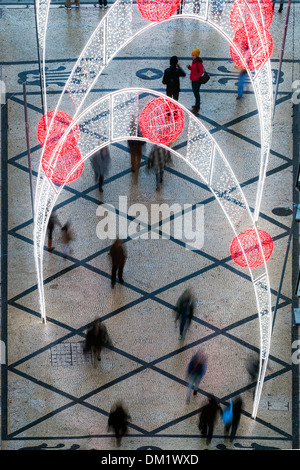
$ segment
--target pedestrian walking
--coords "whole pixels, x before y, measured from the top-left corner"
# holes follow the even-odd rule
[[[145,144],[145,141],[137,140],[133,139],[129,139],[128,142],[131,158],[131,170],[132,172],[137,174],[138,175],[141,163],[142,155],[142,149]],[[138,132],[138,136],[142,137],[142,136],[139,130]]]
[[[96,367],[97,361],[101,361],[101,354],[102,348],[109,344],[109,345],[113,345],[108,334],[106,326],[102,323],[100,319],[94,320],[94,322],[92,327],[88,330],[85,341],[84,350],[85,354],[91,351],[94,365]]]
[[[112,288],[114,288],[116,281],[117,274],[118,275],[118,279],[121,284],[124,282],[123,277],[123,270],[126,262],[127,256],[126,249],[122,246],[123,240],[117,239],[113,244],[110,249],[109,254],[111,256],[112,264],[111,284]]]
[[[175,320],[175,325],[179,319],[180,320],[179,331],[179,340],[184,339],[185,334],[191,322],[194,310],[194,303],[192,295],[188,288],[179,298],[176,305],[175,309],[176,313]]]
[[[52,212],[49,219],[47,227],[48,247],[48,251],[52,252],[55,247],[52,245],[53,239],[53,232],[55,228],[56,224],[57,225],[61,227],[61,225],[55,212]]]
[[[206,372],[207,366],[207,357],[203,350],[198,350],[196,354],[194,354],[189,363],[187,368],[186,375],[189,379],[187,395],[187,404],[190,399],[191,390],[193,389],[193,395],[196,395],[199,384]]]
[[[71,254],[73,250],[72,246],[74,239],[74,235],[69,222],[67,222],[61,229],[62,233],[63,251],[63,255],[66,259],[67,255]]]
[[[111,409],[109,416],[108,423],[108,431],[113,430],[115,435],[117,447],[121,447],[121,441],[123,437],[128,431],[128,427],[127,423],[131,418],[124,406],[122,402],[117,402]]]
[[[243,94],[245,81],[247,77],[247,70],[242,68],[239,74],[238,87],[238,93],[237,100],[242,98]]]
[[[214,397],[210,397],[207,404],[203,407],[199,417],[199,422],[198,427],[203,437],[206,437],[206,444],[209,445],[212,439],[214,426],[216,421],[218,412],[222,411],[220,406]]]
[[[178,57],[173,55],[170,59],[170,67],[165,69],[162,82],[166,87],[166,95],[178,101],[179,97],[180,87],[180,77],[184,77],[187,75],[184,71],[180,66],[178,62]]]
[[[71,0],[66,0],[65,3],[65,9],[66,7],[69,11],[71,8]],[[78,8],[79,8],[80,2],[80,0],[75,0],[75,7]]]
[[[171,154],[170,151],[163,147],[157,146],[159,145],[154,145],[149,155],[147,166],[148,169],[153,169],[156,177],[156,190],[159,190],[163,180],[164,171],[167,166],[172,164]]]
[[[100,192],[104,192],[103,191],[104,178],[108,175],[111,164],[111,159],[109,151],[107,147],[103,147],[98,150],[92,155],[91,160],[91,164],[93,168],[95,176],[95,181],[98,182],[98,187]]]
[[[203,62],[200,56],[200,50],[197,48],[192,51],[192,64],[186,66],[190,71],[190,78],[192,85],[192,89],[195,99],[195,105],[193,106],[191,111],[194,113],[199,113],[200,109],[200,88],[201,84],[200,79],[204,72]]]
[[[238,396],[235,399],[230,405],[228,416],[225,425],[225,438],[228,438],[230,431],[230,442],[233,442],[234,438],[235,438],[241,415],[241,411],[243,404],[242,398]],[[224,417],[224,412],[223,414],[223,419]]]

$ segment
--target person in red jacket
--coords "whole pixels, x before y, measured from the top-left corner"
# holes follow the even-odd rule
[[[200,111],[200,85],[201,87],[200,78],[204,72],[203,62],[200,56],[200,50],[195,48],[192,52],[192,59],[193,61],[191,65],[187,65],[187,67],[190,71],[190,79],[192,83],[192,88],[195,98],[195,104],[192,108],[192,112],[197,113]]]

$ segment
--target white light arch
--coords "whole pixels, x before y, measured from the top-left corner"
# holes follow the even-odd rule
[[[111,93],[95,102],[78,116],[60,140],[52,156],[52,164],[55,169],[57,153],[66,139],[73,126],[78,125],[82,128],[77,146],[82,154],[82,159],[78,166],[98,149],[111,143],[136,137],[141,104],[150,96],[160,96],[172,101],[178,105],[184,113],[187,138],[186,155],[171,149],[174,154],[181,158],[195,171],[214,194],[226,216],[236,237],[242,230],[251,228],[256,231],[257,239],[260,240],[249,207],[239,184],[223,153],[215,140],[203,124],[189,111],[177,102],[168,98],[163,94],[142,88],[130,88]],[[248,267],[255,294],[260,328],[260,368],[256,390],[252,417],[256,416],[261,393],[269,354],[271,334],[272,316],[269,278],[263,252],[260,244],[260,250],[264,261],[263,265],[255,269],[255,273]],[[39,177],[39,185],[40,191],[36,198],[35,205],[34,236],[34,249],[35,259],[38,276],[38,285],[42,319],[46,323],[46,311],[43,281],[43,260],[44,244],[47,225],[50,215],[64,185],[55,185],[42,173]],[[72,171],[77,171],[75,166]]]
[[[118,53],[136,37],[157,24],[146,20],[142,17],[137,7],[133,5],[133,0],[116,0],[95,29],[73,68],[58,102],[51,122],[49,132],[57,111],[65,111],[75,119],[81,110],[87,97],[103,70]],[[236,52],[246,68],[254,90],[259,116],[261,136],[261,157],[254,216],[255,223],[258,219],[269,156],[272,134],[272,120],[273,96],[272,77],[270,65],[270,60],[257,70],[251,71],[233,42],[234,32],[230,26],[229,18],[231,3],[222,0],[218,0],[218,7],[223,7],[222,16],[215,17],[212,12],[217,0],[206,0],[200,3],[199,13],[193,13],[194,0],[185,0],[182,15],[174,15],[161,23],[182,18],[195,19],[208,24],[219,32]],[[47,20],[45,0],[41,0],[43,15],[41,41],[43,40],[43,51],[45,48],[45,41]],[[256,19],[248,3],[244,1],[249,10],[251,17],[261,39],[262,48],[264,49],[264,40]],[[70,113],[69,104],[63,102],[67,93],[74,106],[74,114]],[[264,22],[262,11],[260,11],[262,25]],[[46,86],[44,99],[46,103]],[[43,170],[40,166],[39,173]]]

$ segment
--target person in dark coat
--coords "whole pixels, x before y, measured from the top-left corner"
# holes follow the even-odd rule
[[[101,361],[101,352],[103,347],[108,344],[112,344],[108,334],[106,326],[98,319],[94,322],[93,326],[89,329],[87,333],[83,350],[85,354],[91,351],[94,360],[94,364],[96,367],[96,360]]]
[[[128,139],[128,144],[130,152],[131,158],[131,170],[133,173],[137,173],[137,175],[138,175],[141,163],[142,155],[142,149],[146,142],[139,140],[130,139],[129,141]]]
[[[156,179],[156,189],[158,192],[163,181],[163,177],[165,169],[168,165],[172,165],[172,160],[170,151],[165,148],[155,144],[152,148],[150,152],[147,164],[147,168],[148,170],[152,169],[154,171]]]
[[[127,432],[128,428],[127,423],[131,418],[124,406],[121,402],[117,402],[112,408],[109,415],[108,424],[108,431],[112,428],[115,434],[116,439],[117,443],[117,446],[120,446],[122,438]]]
[[[189,379],[187,395],[187,403],[189,403],[191,391],[193,388],[193,395],[196,395],[200,382],[204,376],[206,372],[207,366],[207,355],[202,350],[198,350],[192,357],[189,363],[187,368],[186,375]]]
[[[210,444],[212,438],[214,426],[216,421],[218,412],[222,413],[222,409],[214,397],[210,397],[207,404],[203,407],[199,417],[199,422],[198,427],[203,437],[206,437],[206,444]]]
[[[111,256],[112,264],[111,284],[112,288],[115,286],[116,280],[116,278],[118,274],[118,279],[120,283],[123,283],[123,271],[126,261],[127,257],[127,253],[125,249],[122,245],[123,240],[119,239],[117,239],[113,244],[110,249],[109,254]]]
[[[170,59],[170,67],[165,70],[164,73],[162,82],[166,87],[166,95],[178,101],[179,97],[180,87],[180,77],[185,77],[186,73],[183,70],[179,65],[177,56],[172,56]]]
[[[175,319],[175,324],[180,318],[179,335],[179,340],[184,339],[185,333],[191,322],[194,310],[194,303],[193,298],[189,289],[187,289],[179,298],[177,302],[175,310],[176,314]]]

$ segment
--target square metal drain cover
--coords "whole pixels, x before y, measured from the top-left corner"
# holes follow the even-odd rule
[[[50,349],[50,355],[51,365],[55,367],[62,366],[74,366],[86,364],[91,364],[92,360],[91,353],[84,354],[83,349],[84,345],[84,341],[79,342],[61,343],[54,346]]]

